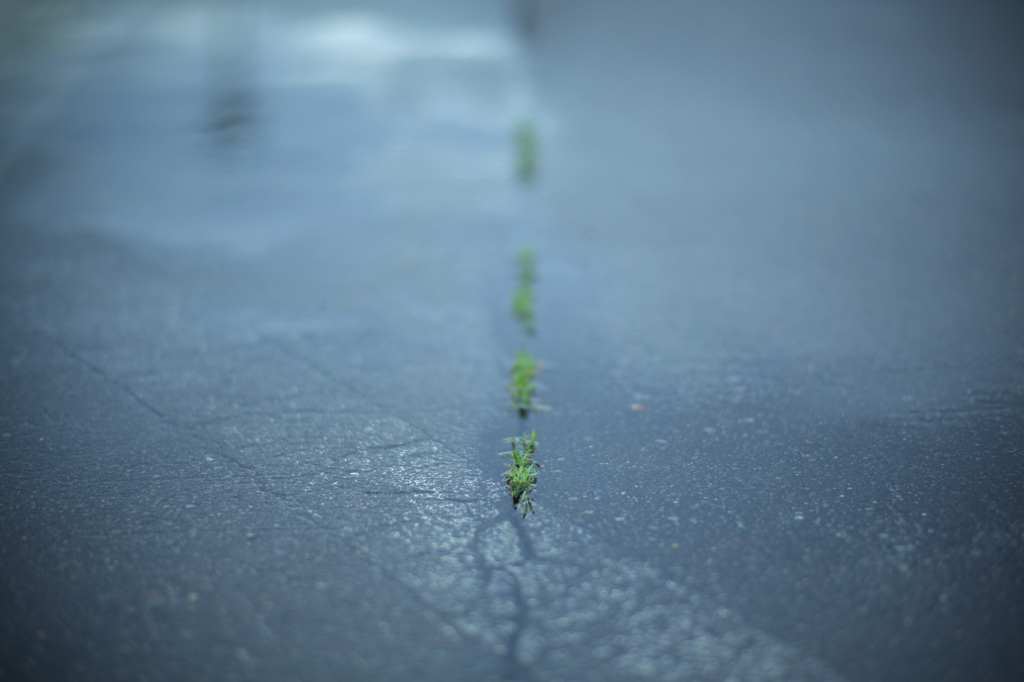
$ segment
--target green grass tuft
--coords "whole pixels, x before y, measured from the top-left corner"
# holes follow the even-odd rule
[[[506,489],[512,497],[514,510],[523,507],[523,517],[534,511],[532,500],[530,496],[537,481],[537,469],[540,465],[533,461],[533,457],[536,453],[536,431],[528,437],[524,435],[517,438],[507,439],[514,449],[501,455],[511,457],[513,461],[505,463],[509,470],[505,473]]]
[[[515,133],[515,139],[517,163],[517,175],[520,182],[526,183],[532,181],[536,174],[538,154],[538,136],[535,128],[530,122],[522,122],[517,127]]]
[[[523,326],[527,333],[531,335],[535,333],[534,296],[532,289],[519,287],[514,293],[512,300],[512,310],[515,317]]]
[[[519,286],[532,287],[536,279],[536,257],[534,252],[530,247],[525,247],[516,252],[517,274]]]
[[[521,417],[526,417],[531,409],[536,409],[533,399],[536,388],[534,380],[540,369],[541,365],[528,351],[519,351],[512,369],[509,390],[512,396],[513,404],[518,410]]]
[[[517,285],[512,297],[512,311],[514,316],[523,326],[529,335],[535,334],[535,319],[534,304],[535,300],[534,285],[536,278],[536,268],[534,252],[530,248],[525,248],[516,253],[517,271]]]

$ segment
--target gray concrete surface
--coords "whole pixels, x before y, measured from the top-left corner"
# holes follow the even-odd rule
[[[1024,440],[1024,239],[1021,235],[1024,122],[1020,13],[1013,4],[815,3],[395,2],[379,3],[93,3],[44,39],[6,53],[0,85],[0,577],[0,680],[168,680],[1014,680],[1024,672],[1024,608],[1021,444]],[[502,439],[535,427],[540,437],[537,513],[521,520],[502,488]],[[527,243],[538,251],[538,335],[528,339],[508,315],[515,249]],[[508,366],[523,346],[546,363],[537,398],[552,408],[520,421],[505,393]],[[540,174],[530,186],[516,184],[512,129],[527,118],[541,131]]]

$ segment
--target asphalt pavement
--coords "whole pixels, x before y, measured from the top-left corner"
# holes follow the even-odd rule
[[[20,33],[0,36],[0,680],[1019,680],[1024,672],[1024,87],[1023,12],[1012,3],[568,1],[470,2],[66,2],[55,0]],[[503,487],[505,438],[537,430],[535,513],[522,516]],[[517,250],[536,252],[536,334],[527,334],[510,313]],[[522,417],[509,402],[509,368],[523,348],[542,361],[535,398],[547,408]],[[535,175],[518,177],[515,130],[527,123],[538,137]]]

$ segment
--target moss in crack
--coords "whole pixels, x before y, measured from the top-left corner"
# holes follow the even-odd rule
[[[524,435],[517,438],[507,439],[512,446],[512,450],[501,454],[512,459],[506,463],[508,470],[505,475],[506,488],[512,498],[513,508],[517,510],[522,507],[523,517],[534,512],[533,502],[530,496],[537,481],[537,469],[541,466],[532,459],[536,453],[536,432],[534,431],[528,436]]]

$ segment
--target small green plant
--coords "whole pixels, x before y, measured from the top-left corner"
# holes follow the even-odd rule
[[[536,434],[534,430],[529,437],[524,435],[517,438],[511,438],[507,441],[513,446],[512,450],[501,455],[511,457],[511,462],[506,463],[508,470],[505,475],[506,489],[512,497],[513,508],[518,510],[522,505],[523,511],[523,517],[534,511],[532,500],[530,496],[537,481],[537,469],[541,466],[532,460],[536,452]]]
[[[518,352],[515,363],[512,368],[511,377],[509,388],[514,406],[518,409],[520,416],[525,418],[528,414],[530,409],[536,409],[533,399],[536,388],[534,380],[540,369],[540,363],[526,350]]]
[[[538,138],[535,127],[530,122],[522,122],[517,127],[515,133],[515,139],[517,163],[517,175],[520,182],[526,183],[532,181],[536,173],[538,150]]]
[[[512,313],[520,322],[528,334],[532,335],[535,331],[535,318],[534,305],[535,297],[533,285],[536,279],[536,272],[535,257],[533,251],[527,247],[516,253],[517,271],[517,285],[512,297]]]
[[[536,278],[536,257],[534,251],[530,248],[526,247],[521,249],[516,253],[517,273],[519,286],[532,287]]]
[[[512,308],[514,316],[519,320],[528,334],[535,334],[534,295],[532,289],[520,287],[515,290],[512,300]]]

